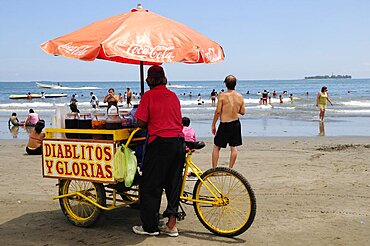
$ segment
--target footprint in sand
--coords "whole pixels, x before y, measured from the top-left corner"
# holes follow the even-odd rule
[[[312,161],[319,158],[325,154],[319,153],[321,154],[317,154],[311,155],[311,156],[309,160]]]

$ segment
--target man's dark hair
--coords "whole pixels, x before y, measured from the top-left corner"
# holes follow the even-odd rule
[[[147,77],[146,81],[149,87],[154,87],[160,85],[166,85],[167,83],[167,78],[165,77],[165,73],[163,68],[162,67],[157,65],[154,65],[149,68],[147,73]]]
[[[29,113],[34,113],[34,111],[35,110],[31,109],[30,108]]]
[[[39,120],[36,124],[34,130],[35,128],[36,133],[40,134],[45,126],[45,124],[44,120]]]
[[[12,116],[16,116],[17,114],[14,112],[13,111]]]
[[[234,90],[236,85],[237,80],[235,76],[231,75],[229,75],[225,78],[224,82],[227,88],[227,89],[232,90]]]
[[[190,124],[190,119],[187,117],[183,117],[182,120],[182,125],[188,127]]]

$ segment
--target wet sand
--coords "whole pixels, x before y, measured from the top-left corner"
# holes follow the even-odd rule
[[[26,140],[0,140],[0,169],[2,184],[0,188],[0,236],[2,245],[220,245],[368,245],[370,238],[370,161],[370,137],[268,137],[256,138],[244,138],[244,144],[239,150],[239,154],[235,169],[243,174],[248,179],[256,194],[257,202],[257,213],[254,223],[246,233],[234,238],[225,238],[216,236],[206,230],[198,220],[191,206],[184,206],[187,215],[184,221],[177,223],[181,235],[175,239],[166,236],[150,237],[136,235],[131,232],[131,227],[140,223],[138,210],[127,208],[119,209],[104,213],[100,221],[93,228],[79,228],[70,224],[61,211],[58,201],[53,201],[52,196],[57,194],[56,180],[41,177],[41,157],[24,155]],[[212,139],[205,139],[207,147],[194,154],[194,160],[204,171],[211,166]],[[219,166],[227,166],[229,152],[227,148],[221,152]]]

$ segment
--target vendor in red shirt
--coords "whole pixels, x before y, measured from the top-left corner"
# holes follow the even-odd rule
[[[159,235],[159,213],[163,189],[165,189],[167,200],[167,208],[163,215],[169,218],[165,228],[161,228],[161,232],[170,236],[178,236],[178,231],[176,227],[176,218],[178,213],[179,201],[179,197],[182,173],[185,159],[185,148],[180,103],[175,93],[166,88],[167,81],[164,70],[161,66],[155,65],[149,68],[146,81],[151,90],[144,93],[141,99],[140,104],[135,114],[138,122],[138,126],[142,128],[147,128],[149,137],[142,169],[142,177],[140,181],[140,213],[142,226],[134,226],[133,230],[136,234],[147,235]]]

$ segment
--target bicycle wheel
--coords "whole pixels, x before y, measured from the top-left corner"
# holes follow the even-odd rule
[[[60,206],[63,212],[72,224],[81,227],[86,227],[90,226],[98,220],[102,211],[102,210],[92,204],[83,198],[77,195],[72,196],[59,199]],[[61,180],[59,187],[59,195],[62,195],[75,192],[79,192],[88,197],[99,204],[105,207],[106,201],[105,192],[103,184],[86,181],[76,180]]]
[[[223,167],[216,167],[218,168],[208,170],[200,176],[204,183],[199,180],[195,183],[193,194],[193,199],[212,202],[218,200],[219,204],[207,204],[199,202],[194,202],[193,204],[196,215],[203,225],[210,231],[221,236],[231,237],[239,235],[247,230],[253,222],[256,212],[256,201],[254,193],[247,180],[239,173],[231,169]],[[211,190],[217,197],[217,199],[212,195]],[[209,188],[207,190],[206,184]],[[219,190],[217,191],[214,187],[215,187]]]

